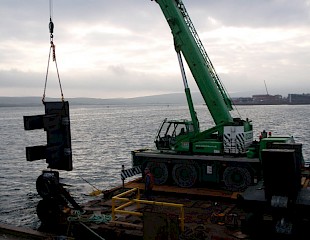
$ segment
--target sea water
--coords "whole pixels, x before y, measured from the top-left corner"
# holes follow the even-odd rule
[[[61,182],[69,185],[68,189],[78,203],[82,203],[94,199],[89,193],[93,191],[95,187],[101,190],[108,189],[122,184],[120,173],[123,164],[127,168],[131,168],[131,151],[142,148],[153,148],[155,136],[161,123],[165,118],[172,119],[188,119],[190,115],[186,105],[171,105],[107,106],[87,106],[70,106],[70,113],[73,158],[73,171],[60,171]],[[44,114],[43,104],[42,107],[0,107],[0,222],[9,224],[36,229],[41,225],[36,213],[36,206],[41,199],[36,190],[35,183],[37,178],[47,166],[44,160],[26,162],[25,146],[44,145],[46,142],[46,134],[43,129],[28,131],[24,131],[23,116],[28,116]],[[254,128],[254,137],[257,141],[261,131],[266,130],[274,135],[287,136],[293,136],[296,142],[303,144],[303,152],[305,160],[309,163],[310,157],[310,146],[309,142],[310,132],[309,122],[310,116],[310,105],[272,105],[262,106],[239,106],[231,113],[235,117],[248,118],[252,121]],[[197,105],[196,109],[202,130],[213,126],[213,122],[206,105]]]

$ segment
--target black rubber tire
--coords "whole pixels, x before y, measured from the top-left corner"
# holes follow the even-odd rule
[[[172,177],[174,181],[177,185],[181,187],[188,188],[192,187],[196,183],[198,174],[196,169],[193,165],[185,164],[176,164],[173,166],[172,173]]]
[[[146,166],[147,167],[149,168],[151,173],[153,174],[154,178],[154,183],[157,185],[162,185],[166,183],[169,177],[168,167],[167,164],[153,161],[152,162],[148,162]]]
[[[242,191],[246,189],[250,184],[251,186],[252,180],[251,175],[248,169],[241,167],[236,167],[230,166],[225,169],[223,173],[223,180],[226,188],[231,191]]]
[[[38,217],[43,224],[49,225],[54,224],[58,224],[60,220],[61,216],[62,213],[56,200],[54,199],[42,199],[44,200],[40,200],[38,204],[36,209]]]
[[[38,193],[43,199],[55,197],[58,193],[58,180],[53,176],[46,177],[46,176],[41,175],[37,178],[36,183],[36,188]]]

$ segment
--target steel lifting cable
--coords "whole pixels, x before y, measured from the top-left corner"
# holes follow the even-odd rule
[[[44,103],[48,77],[49,69],[50,62],[51,52],[53,52],[53,60],[55,63],[57,74],[59,84],[60,88],[61,96],[61,100],[64,101],[64,99],[62,87],[59,72],[56,57],[55,46],[53,40],[54,24],[52,21],[53,8],[52,4],[52,0],[49,1],[50,15],[49,29],[50,33],[50,44],[51,44],[49,53],[48,60],[47,68],[45,80],[44,91],[42,101]]]

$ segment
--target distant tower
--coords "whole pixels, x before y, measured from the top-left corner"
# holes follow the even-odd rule
[[[268,91],[265,80],[264,81],[265,87],[267,95],[269,95]]]

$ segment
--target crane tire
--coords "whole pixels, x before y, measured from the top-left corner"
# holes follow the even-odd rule
[[[188,164],[176,164],[173,166],[172,173],[172,177],[174,181],[178,186],[186,188],[192,187],[196,182],[197,180],[197,176],[198,176],[196,168],[192,165]]]
[[[153,174],[154,178],[154,183],[157,185],[162,185],[166,183],[168,179],[169,175],[168,168],[167,164],[159,162],[151,161],[152,162],[148,162],[146,166],[147,167],[149,168],[151,173]]]
[[[231,191],[242,191],[246,189],[249,185],[251,185],[252,180],[251,175],[248,169],[246,168],[240,167],[236,167],[230,166],[225,169],[223,173],[223,180],[226,188]]]

